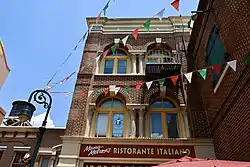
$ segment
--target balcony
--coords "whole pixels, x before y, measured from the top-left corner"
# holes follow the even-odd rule
[[[145,67],[146,80],[152,80],[160,78],[164,78],[180,74],[181,70],[181,62],[177,55],[175,53],[171,53],[168,51],[160,51],[156,50],[154,51],[150,51],[146,59],[146,69]]]

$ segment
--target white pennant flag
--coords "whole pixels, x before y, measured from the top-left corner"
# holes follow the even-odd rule
[[[128,35],[122,39],[122,41],[125,47],[127,41],[129,37],[129,35]]]
[[[163,13],[164,15],[165,8],[163,9],[154,16],[155,17],[159,18],[162,22]]]
[[[89,91],[88,93],[88,97],[90,97],[90,96],[93,92],[94,91]]]
[[[116,87],[115,90],[115,95],[118,93],[121,88],[122,87]]]
[[[236,71],[236,68],[237,60],[232,60],[234,61],[227,62],[228,65],[235,71]]]
[[[154,81],[149,81],[151,82],[146,82],[146,83],[148,90],[149,90],[153,82]]]
[[[189,73],[184,74],[187,79],[189,83],[191,83],[192,77],[193,72],[189,72]]]
[[[96,60],[96,64],[99,60],[101,55],[100,55],[95,58]]]

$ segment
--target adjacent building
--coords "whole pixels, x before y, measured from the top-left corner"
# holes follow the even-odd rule
[[[181,74],[187,72],[187,60],[185,52],[190,38],[190,30],[187,25],[190,17],[182,16],[174,16],[161,19],[152,19],[149,32],[141,26],[147,21],[147,18],[101,18],[96,25],[96,18],[87,18],[88,27],[92,29],[87,38],[83,54],[80,71],[78,75],[65,133],[62,139],[62,148],[57,167],[88,167],[149,166],[175,159],[180,158],[186,154],[193,157],[208,158],[214,158],[213,142],[210,135],[205,113],[198,115],[190,115],[187,109],[186,81],[180,76],[175,86],[170,79],[165,78]],[[140,26],[137,41],[131,35],[124,46],[124,38]],[[153,81],[149,90],[145,82]],[[137,86],[142,83],[141,88]]]
[[[195,21],[190,40],[188,50],[188,70],[191,71],[209,66],[220,65],[220,73],[219,75],[210,68],[207,73],[207,79],[203,80],[198,74],[193,76],[192,84],[188,85],[188,97],[189,101],[188,105],[189,111],[191,115],[205,115],[209,126],[211,132],[211,136],[214,140],[214,145],[216,156],[219,159],[250,161],[250,126],[250,95],[250,68],[242,59],[250,55],[250,21],[249,17],[250,5],[248,0],[234,1],[236,0],[200,0],[198,8],[197,18]],[[236,72],[229,68],[227,61],[237,60],[237,65]],[[199,133],[199,129],[194,128],[195,133]]]
[[[0,90],[5,81],[7,77],[10,70],[8,66],[4,50],[3,44],[1,40],[0,38]]]
[[[32,155],[37,139],[38,129],[37,127],[23,126],[7,126],[5,127],[0,127],[0,166],[7,167],[25,167],[28,163],[30,159],[30,155]],[[35,166],[38,167],[53,167],[57,165],[62,143],[61,136],[63,136],[66,128],[48,128],[44,135],[41,146],[39,150]]]

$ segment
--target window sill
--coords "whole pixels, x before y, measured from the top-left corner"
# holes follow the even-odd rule
[[[229,65],[227,64],[219,80],[214,89],[214,93],[216,93],[225,75],[229,67]]]
[[[130,73],[132,74],[95,74],[95,76],[145,76],[145,74],[134,74]]]

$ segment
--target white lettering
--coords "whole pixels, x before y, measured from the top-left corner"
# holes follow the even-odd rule
[[[97,146],[86,146],[83,152],[88,152],[88,156],[92,156],[100,154],[110,153],[111,149],[112,148],[103,148],[103,146],[99,146],[101,145]]]

